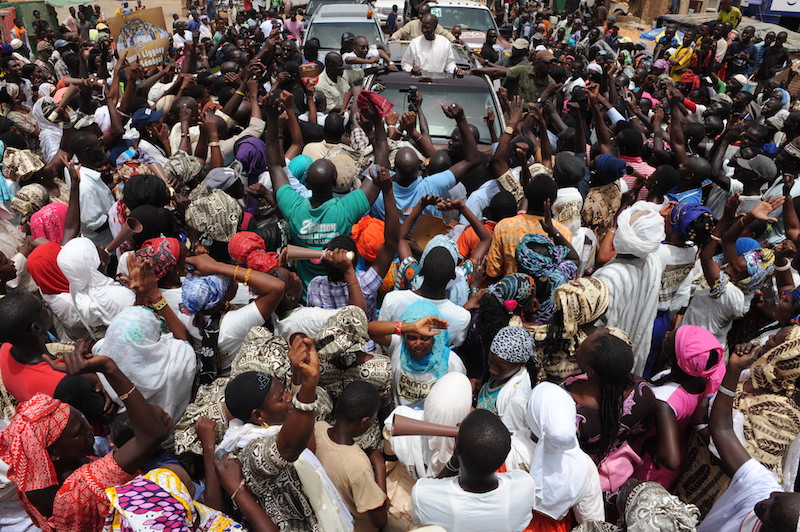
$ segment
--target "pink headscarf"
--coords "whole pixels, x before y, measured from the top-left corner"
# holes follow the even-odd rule
[[[707,395],[716,393],[725,375],[725,366],[723,356],[723,347],[712,333],[702,327],[691,325],[683,325],[677,329],[675,337],[675,349],[678,367],[690,376],[707,378],[707,385],[704,393]],[[706,369],[711,351],[716,351],[717,361],[715,365],[710,368]]]
[[[31,216],[29,224],[31,235],[34,239],[43,237],[52,242],[60,244],[63,236],[68,207],[65,203],[53,202],[44,206]]]

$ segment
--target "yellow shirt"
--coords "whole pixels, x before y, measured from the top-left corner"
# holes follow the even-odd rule
[[[496,224],[492,242],[486,258],[486,274],[492,277],[501,277],[518,271],[516,256],[517,247],[524,236],[531,233],[548,236],[546,232],[541,225],[542,216],[527,214],[519,214],[513,217],[503,219]],[[567,241],[571,242],[572,235],[569,229],[557,221],[553,220],[553,224]]]
[[[722,22],[730,22],[734,29],[738,26],[742,18],[742,14],[739,8],[735,7],[731,7],[731,11],[727,12],[720,10],[718,14],[718,20]]]

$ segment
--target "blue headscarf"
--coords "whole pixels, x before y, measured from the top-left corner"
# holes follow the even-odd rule
[[[518,246],[516,256],[519,270],[532,276],[538,280],[547,280],[550,285],[550,296],[544,301],[540,301],[541,307],[531,317],[532,321],[545,322],[551,318],[556,309],[552,296],[556,288],[576,277],[578,269],[574,263],[566,259],[570,251],[566,246],[557,245],[548,238],[542,235],[531,233],[523,237]],[[534,245],[543,246],[547,252],[546,256],[533,250]]]
[[[425,262],[431,250],[440,247],[445,248],[449,253],[453,259],[454,265],[458,266],[458,248],[455,242],[450,238],[444,235],[436,235],[426,244],[419,262],[418,270],[416,275],[412,282],[412,289],[416,290],[420,288],[424,281],[424,276],[421,272],[423,271]],[[464,274],[456,268],[456,277],[449,282],[446,288],[446,294],[448,299],[457,305],[462,306],[466,303],[469,298],[469,286]]]
[[[189,275],[184,280],[182,286],[182,309],[186,314],[194,315],[212,308],[219,304],[226,295],[231,279],[228,277],[220,275],[199,276],[193,275]]]
[[[445,329],[433,338],[433,345],[430,353],[421,359],[415,358],[411,353],[404,339],[401,350],[401,366],[404,371],[411,373],[432,373],[435,378],[439,379],[448,372],[450,351],[449,346],[449,331]],[[437,307],[428,301],[421,300],[410,305],[401,315],[401,322],[412,323],[422,318],[431,316],[439,318],[443,318]]]
[[[700,204],[692,203],[678,203],[673,208],[670,213],[669,221],[673,232],[677,234],[684,241],[690,239],[691,225],[695,220],[704,214],[711,214],[709,209]]]
[[[313,161],[308,155],[298,155],[291,160],[288,165],[288,169],[296,179],[305,185],[306,183],[308,171]]]
[[[745,237],[739,237],[736,242],[736,252],[737,256],[741,256],[750,251],[761,248],[761,246],[757,240],[751,238]]]
[[[626,167],[625,161],[610,154],[604,153],[595,159],[594,164],[594,171],[591,177],[591,187],[597,187],[604,186],[612,183],[621,178]]]

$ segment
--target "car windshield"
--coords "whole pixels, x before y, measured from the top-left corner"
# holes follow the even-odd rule
[[[375,22],[370,21],[364,22],[312,23],[310,27],[306,39],[314,37],[319,39],[321,48],[326,49],[340,49],[342,34],[349,32],[357,36],[364,36],[369,43],[376,43],[383,42],[377,26]]]
[[[455,126],[455,121],[446,117],[441,108],[442,104],[458,103],[463,107],[468,123],[477,127],[480,134],[480,143],[491,144],[490,134],[483,118],[486,114],[487,108],[492,108],[496,116],[500,116],[501,110],[497,109],[488,85],[484,87],[429,84],[416,85],[423,97],[422,109],[428,122],[430,135],[435,138],[449,138]],[[394,110],[399,113],[408,110],[408,85],[383,81],[382,82],[387,87],[380,93],[394,104]]]
[[[489,29],[497,29],[496,24],[489,10],[476,8],[460,7],[432,6],[431,13],[437,17],[441,26],[449,29],[456,25],[460,25],[464,31],[486,31]]]
[[[359,3],[353,0],[310,0],[307,6],[305,14],[305,18],[309,19],[320,6],[331,4],[348,4]]]

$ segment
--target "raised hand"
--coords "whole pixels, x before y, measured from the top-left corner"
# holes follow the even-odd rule
[[[441,333],[441,330],[447,329],[449,326],[448,322],[443,319],[430,316],[419,319],[414,324],[414,332],[420,335],[428,337],[437,335]]]
[[[316,384],[319,376],[319,357],[316,348],[312,339],[307,337],[296,336],[293,341],[288,354],[290,360],[293,367],[297,369],[302,376],[304,382],[308,382]]]
[[[751,214],[758,220],[776,222],[777,218],[768,215],[782,205],[785,201],[785,196],[773,196],[767,198],[759,203],[751,210]]]
[[[442,109],[445,115],[449,118],[457,120],[464,117],[464,110],[458,103],[453,103],[448,106],[442,105]]]
[[[749,343],[747,344],[740,344],[736,345],[729,358],[728,365],[740,371],[744,370],[752,364],[760,355],[762,351],[762,347],[758,345]]]

